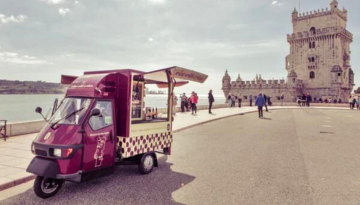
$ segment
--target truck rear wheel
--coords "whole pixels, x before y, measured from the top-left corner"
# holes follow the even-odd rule
[[[63,180],[54,179],[40,176],[37,176],[34,183],[34,191],[37,196],[41,198],[48,198],[54,196],[59,191],[62,186],[64,182]]]
[[[155,161],[154,157],[152,153],[145,153],[147,154],[143,154],[141,157],[138,165],[139,171],[142,174],[148,174],[152,172],[154,165]]]

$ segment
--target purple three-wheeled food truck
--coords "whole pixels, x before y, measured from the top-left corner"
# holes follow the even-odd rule
[[[26,171],[37,175],[34,184],[34,191],[38,197],[47,198],[55,195],[61,187],[65,181],[76,182],[82,182],[108,175],[113,173],[115,165],[138,165],[140,173],[147,174],[151,172],[154,166],[158,167],[156,152],[167,155],[171,155],[172,133],[172,115],[173,93],[174,87],[183,85],[191,81],[202,83],[207,79],[207,75],[179,67],[172,67],[149,72],[144,72],[130,69],[86,72],[80,77],[62,75],[62,84],[67,84],[68,88],[64,99],[59,103],[55,102],[51,113],[51,117],[32,143],[31,149],[35,156],[29,165]],[[145,87],[152,84],[160,88],[167,88],[166,109],[162,109],[155,107],[146,107]],[[36,112],[41,113],[41,108],[37,107]]]

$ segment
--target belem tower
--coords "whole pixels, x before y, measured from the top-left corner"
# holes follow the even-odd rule
[[[297,13],[296,7],[292,13],[293,34],[287,36],[287,40],[290,45],[290,53],[286,58],[287,79],[275,80],[267,80],[262,79],[261,75],[256,75],[255,79],[251,81],[243,81],[239,74],[236,80],[232,82],[227,70],[222,80],[222,89],[226,98],[231,93],[238,96],[241,92],[243,99],[247,99],[250,94],[256,95],[261,92],[274,98],[284,95],[285,102],[294,102],[298,96],[308,92],[313,97],[325,99],[326,98],[341,100],[345,103],[354,86],[354,74],[350,64],[350,45],[353,40],[353,36],[350,32],[346,30],[347,18],[347,11],[345,8],[339,9],[337,0],[332,0],[329,8],[303,13]]]

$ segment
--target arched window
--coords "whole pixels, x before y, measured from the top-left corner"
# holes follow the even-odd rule
[[[312,62],[315,62],[315,58],[313,56],[312,58]]]
[[[315,72],[313,71],[311,71],[309,75],[310,79],[315,79]]]
[[[313,43],[309,42],[309,48],[312,48],[312,44]]]
[[[312,43],[312,48],[315,48],[315,42]]]
[[[310,33],[313,35],[317,34],[316,33],[316,31],[315,27],[313,27],[310,29]]]

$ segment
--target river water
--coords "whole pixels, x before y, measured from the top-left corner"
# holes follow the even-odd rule
[[[45,95],[0,95],[0,120],[7,120],[10,122],[28,121],[33,120],[38,120],[43,118],[37,113],[35,113],[35,108],[39,106],[43,109],[43,114],[46,114],[51,107],[55,99],[58,98],[60,101],[65,95],[47,94]],[[162,108],[166,107],[166,101],[167,95],[147,95],[145,98],[145,103],[146,107],[155,107]],[[207,95],[199,95],[199,100],[198,105],[204,105],[208,104],[208,100]],[[214,95],[215,100],[215,104],[221,104],[225,102],[225,99],[223,95]],[[178,102],[178,107],[180,104]]]

